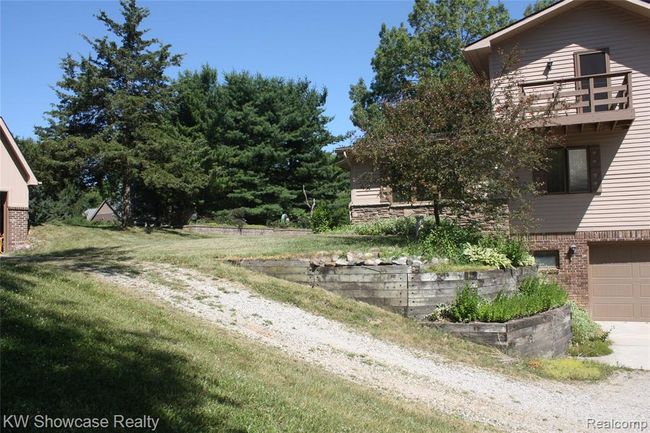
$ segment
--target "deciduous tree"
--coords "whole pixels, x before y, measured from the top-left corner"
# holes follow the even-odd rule
[[[350,96],[353,102],[352,119],[356,126],[366,129],[379,112],[379,106],[383,101],[397,102],[412,88],[412,84],[426,78],[441,77],[450,71],[467,68],[462,57],[462,48],[472,42],[507,25],[510,21],[509,13],[501,1],[492,6],[488,0],[416,0],[412,10],[408,17],[408,25],[402,24],[397,27],[389,27],[383,23],[379,35],[380,41],[371,62],[374,76],[368,88],[362,79],[350,88]]]
[[[514,199],[524,204],[528,195],[535,191],[535,183],[522,181],[518,175],[523,170],[539,170],[545,167],[547,147],[559,139],[555,136],[528,128],[532,119],[524,115],[528,107],[527,101],[520,101],[508,91],[494,111],[492,88],[488,80],[468,72],[458,71],[449,74],[442,79],[425,79],[415,86],[413,96],[396,103],[383,105],[383,121],[377,123],[353,147],[355,158],[370,162],[383,184],[391,187],[403,196],[432,200],[437,222],[443,209],[470,218],[478,212],[485,217],[500,216],[506,202]]]

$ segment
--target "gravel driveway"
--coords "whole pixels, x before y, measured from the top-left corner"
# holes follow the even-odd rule
[[[650,423],[650,374],[642,372],[621,373],[606,381],[595,384],[565,384],[547,381],[526,382],[485,370],[450,363],[432,354],[398,346],[351,329],[342,324],[307,312],[291,305],[265,299],[238,283],[207,277],[194,271],[157,264],[144,265],[143,271],[150,279],[128,274],[95,272],[100,278],[161,298],[178,308],[259,342],[279,349],[291,356],[321,367],[330,372],[389,394],[417,402],[440,411],[494,426],[507,431],[545,433],[549,432],[618,431],[609,429],[596,429],[588,424],[589,419],[601,421],[644,421]]]

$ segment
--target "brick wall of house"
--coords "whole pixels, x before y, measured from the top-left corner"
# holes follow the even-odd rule
[[[28,208],[8,207],[9,233],[8,251],[12,251],[28,247],[28,231],[29,227],[28,222]]]
[[[532,252],[539,251],[559,251],[559,268],[555,270],[548,270],[549,274],[556,277],[568,291],[571,298],[583,307],[587,307],[589,300],[588,273],[589,261],[589,246],[597,243],[650,240],[650,230],[615,230],[611,231],[592,231],[588,232],[533,234],[528,235],[529,248]],[[576,245],[576,254],[569,254],[571,245]]]

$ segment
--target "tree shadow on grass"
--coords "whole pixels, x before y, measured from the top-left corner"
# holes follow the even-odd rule
[[[92,247],[78,248],[56,251],[50,253],[30,255],[7,256],[2,259],[4,263],[12,262],[17,263],[37,265],[53,264],[63,269],[78,272],[97,272],[109,274],[115,274],[119,273],[133,276],[137,275],[141,272],[132,262],[133,256],[123,248],[111,246],[112,247]]]
[[[171,432],[234,432],[218,414],[220,410],[204,411],[206,401],[226,406],[239,406],[239,402],[218,394],[219,388],[214,379],[203,378],[192,369],[192,362],[178,350],[174,350],[175,334],[157,330],[155,318],[144,316],[136,328],[126,319],[139,311],[115,313],[120,317],[103,317],[97,312],[86,313],[89,304],[104,302],[120,303],[104,299],[90,285],[80,303],[87,305],[60,305],[55,298],[65,296],[66,280],[57,272],[28,264],[7,262],[2,264],[2,281],[0,293],[2,335],[0,365],[2,383],[1,414],[46,414],[51,417],[107,417],[112,426],[107,430],[82,429],[77,431],[122,431],[112,428],[113,416],[141,417],[147,415],[161,419],[156,431]],[[46,297],[36,293],[40,290],[51,291],[60,284],[62,293]],[[44,279],[49,283],[34,283],[33,273]],[[33,426],[18,431],[43,431]],[[75,290],[86,290],[77,280]],[[49,284],[46,290],[42,284]]]

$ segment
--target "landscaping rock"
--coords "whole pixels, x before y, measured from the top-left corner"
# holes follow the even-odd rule
[[[363,261],[363,265],[370,266],[376,266],[381,264],[381,259],[377,258],[368,258],[370,259],[366,259]]]
[[[348,265],[352,265],[352,266],[362,262],[365,258],[364,253],[356,251],[357,252],[348,252],[346,256],[348,263]]]
[[[407,263],[407,258],[406,256],[402,256],[402,257],[395,258],[392,260],[392,264],[399,265],[406,265]]]
[[[335,261],[335,265],[338,266],[350,266],[355,264],[353,263],[351,264],[346,258],[340,258]]]

